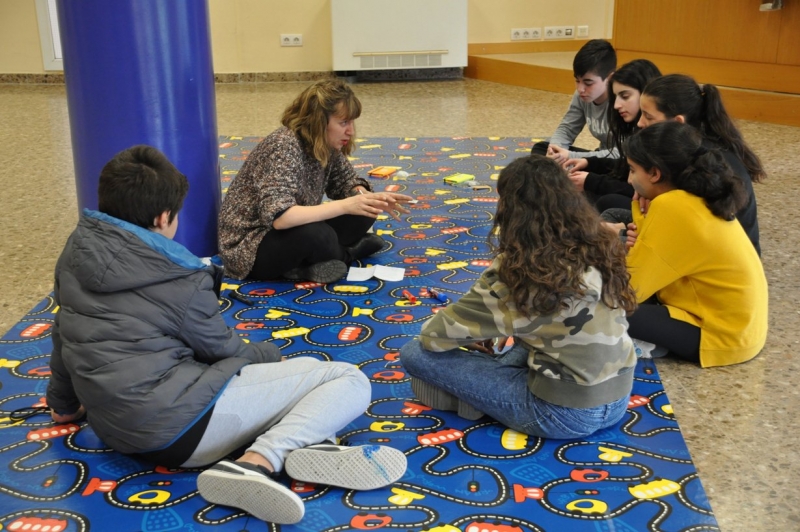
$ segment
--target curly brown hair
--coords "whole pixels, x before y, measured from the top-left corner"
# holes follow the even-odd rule
[[[624,246],[615,234],[602,226],[600,216],[569,180],[564,170],[554,161],[538,154],[516,159],[500,173],[497,188],[500,198],[489,242],[495,255],[502,255],[499,279],[508,286],[513,300],[519,310],[529,316],[537,313],[544,315],[557,313],[568,305],[568,300],[585,296],[584,274],[591,265],[601,273],[603,284],[601,297],[604,304],[611,308],[622,308],[629,313],[636,309],[636,295],[629,283],[630,276],[626,267]]]
[[[334,115],[339,116],[347,120],[355,120],[360,116],[362,109],[361,103],[352,90],[344,81],[336,78],[319,80],[308,87],[285,109],[280,123],[295,133],[308,153],[326,167],[331,154],[331,149],[327,143],[326,132],[329,118]],[[349,155],[353,149],[353,143],[348,143],[341,150],[345,155]]]

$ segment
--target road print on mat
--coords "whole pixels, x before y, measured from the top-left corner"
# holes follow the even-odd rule
[[[405,268],[405,278],[399,282],[342,280],[328,285],[291,281],[254,282],[226,279],[220,301],[224,317],[240,336],[252,342],[274,341],[288,357],[306,356],[354,363],[372,380],[373,400],[367,412],[342,431],[341,440],[355,444],[378,443],[398,448],[408,456],[408,473],[391,487],[359,492],[283,480],[306,501],[306,517],[296,525],[270,525],[235,510],[206,503],[196,492],[197,470],[166,469],[108,450],[86,423],[54,425],[45,414],[11,420],[11,411],[42,404],[47,384],[55,303],[49,295],[0,340],[0,530],[70,532],[108,529],[145,532],[188,531],[350,531],[380,529],[408,532],[677,531],[719,530],[652,360],[640,360],[627,414],[618,425],[595,434],[588,440],[546,441],[509,430],[486,417],[470,422],[450,412],[434,411],[415,400],[397,352],[431,314],[466,291],[490,261],[486,239],[497,203],[495,185],[499,171],[515,158],[526,155],[536,138],[359,138],[352,162],[361,176],[377,165],[400,167],[386,179],[367,178],[376,190],[403,192],[418,200],[400,222],[382,215],[373,227],[390,245],[357,265],[377,264]],[[224,192],[259,137],[220,137],[220,160]],[[456,185],[445,184],[444,177],[465,173],[474,177]],[[229,296],[232,291],[254,302],[253,307]],[[427,291],[434,286],[439,299]]]

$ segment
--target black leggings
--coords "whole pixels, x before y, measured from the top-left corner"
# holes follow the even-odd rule
[[[628,332],[631,337],[665,347],[670,352],[682,359],[693,362],[699,363],[699,352],[701,332],[700,328],[683,321],[670,317],[668,309],[664,306],[657,303],[646,302],[639,305],[638,309],[628,318],[629,327]]]
[[[365,235],[375,220],[369,217],[352,215],[344,215],[320,222],[314,222],[282,230],[273,229],[267,232],[259,245],[253,267],[247,278],[263,280],[280,278],[284,273],[295,268],[330,260],[340,260],[348,264],[353,260],[348,247],[353,245]]]
[[[619,194],[609,194],[598,197],[596,204],[597,210],[601,213],[608,209],[617,208],[631,210],[632,204],[632,197]]]

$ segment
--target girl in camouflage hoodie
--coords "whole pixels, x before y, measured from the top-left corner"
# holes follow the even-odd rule
[[[420,336],[401,349],[401,361],[411,377],[412,387],[422,402],[434,408],[457,410],[461,416],[475,419],[485,414],[518,431],[535,436],[554,438],[581,438],[618,422],[626,412],[636,359],[625,314],[635,309],[636,301],[625,266],[625,252],[616,234],[602,228],[597,213],[574,187],[558,164],[542,156],[534,155],[516,160],[500,173],[497,189],[500,197],[490,241],[496,258],[466,294],[424,323]],[[513,347],[502,355],[494,353],[493,338],[513,338]]]

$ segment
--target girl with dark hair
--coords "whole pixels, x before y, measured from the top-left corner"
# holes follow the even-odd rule
[[[637,208],[633,210],[634,223],[629,227],[628,234],[633,243],[626,258],[632,286],[636,291],[639,307],[629,318],[629,333],[634,338],[655,344],[683,359],[696,362],[705,367],[740,363],[755,357],[764,346],[767,332],[768,287],[762,264],[736,216],[746,198],[740,179],[734,175],[719,149],[705,147],[701,135],[691,126],[675,121],[668,121],[647,127],[632,137],[625,148],[630,168],[629,181],[639,196],[651,202],[645,217]]]
[[[467,294],[437,313],[422,328],[420,336],[402,347],[400,358],[411,378],[412,388],[423,403],[434,408],[457,411],[461,416],[475,419],[484,413],[513,429],[534,436],[556,438],[580,438],[618,422],[626,412],[636,360],[632,342],[627,333],[626,313],[635,310],[635,296],[628,282],[624,248],[614,234],[601,228],[599,215],[570,182],[557,162],[537,154],[513,161],[500,175],[498,182],[499,201],[490,239],[495,258]],[[493,338],[512,337],[514,346],[500,357],[493,353]]]
[[[640,95],[649,81],[662,75],[657,66],[647,59],[637,59],[625,64],[613,73],[608,88],[609,105],[608,110],[609,136],[608,144],[614,147],[619,158],[597,157],[570,160],[563,165],[570,169],[569,178],[577,188],[584,191],[589,199],[596,203],[600,212],[611,207],[619,207],[630,208],[630,199],[633,195],[633,189],[627,182],[627,168],[623,148],[624,141],[639,130],[638,123],[641,114],[639,105]],[[609,194],[621,194],[629,199],[605,205],[601,197]]]
[[[637,125],[642,128],[664,121],[675,121],[688,124],[698,129],[703,134],[703,145],[707,148],[719,148],[725,160],[743,185],[745,196],[744,202],[735,214],[759,255],[761,251],[760,246],[756,199],[753,188],[753,182],[760,182],[767,176],[757,155],[749,148],[724,108],[719,91],[715,86],[708,84],[701,86],[691,77],[679,74],[672,74],[653,79],[645,88],[640,98],[641,116]],[[600,205],[600,208],[620,205],[616,204]]]
[[[407,195],[385,192],[371,194],[368,182],[358,176],[347,157],[352,151],[355,138],[355,121],[361,114],[361,103],[348,85],[339,79],[324,79],[306,88],[284,112],[281,127],[265,138],[249,155],[225,196],[219,215],[219,247],[226,274],[237,279],[275,279],[281,277],[325,283],[333,282],[345,276],[348,263],[379,251],[386,244],[381,237],[368,232],[377,216],[385,211],[396,219],[398,214],[409,212],[401,205],[413,199]],[[321,203],[324,194],[333,201]]]

